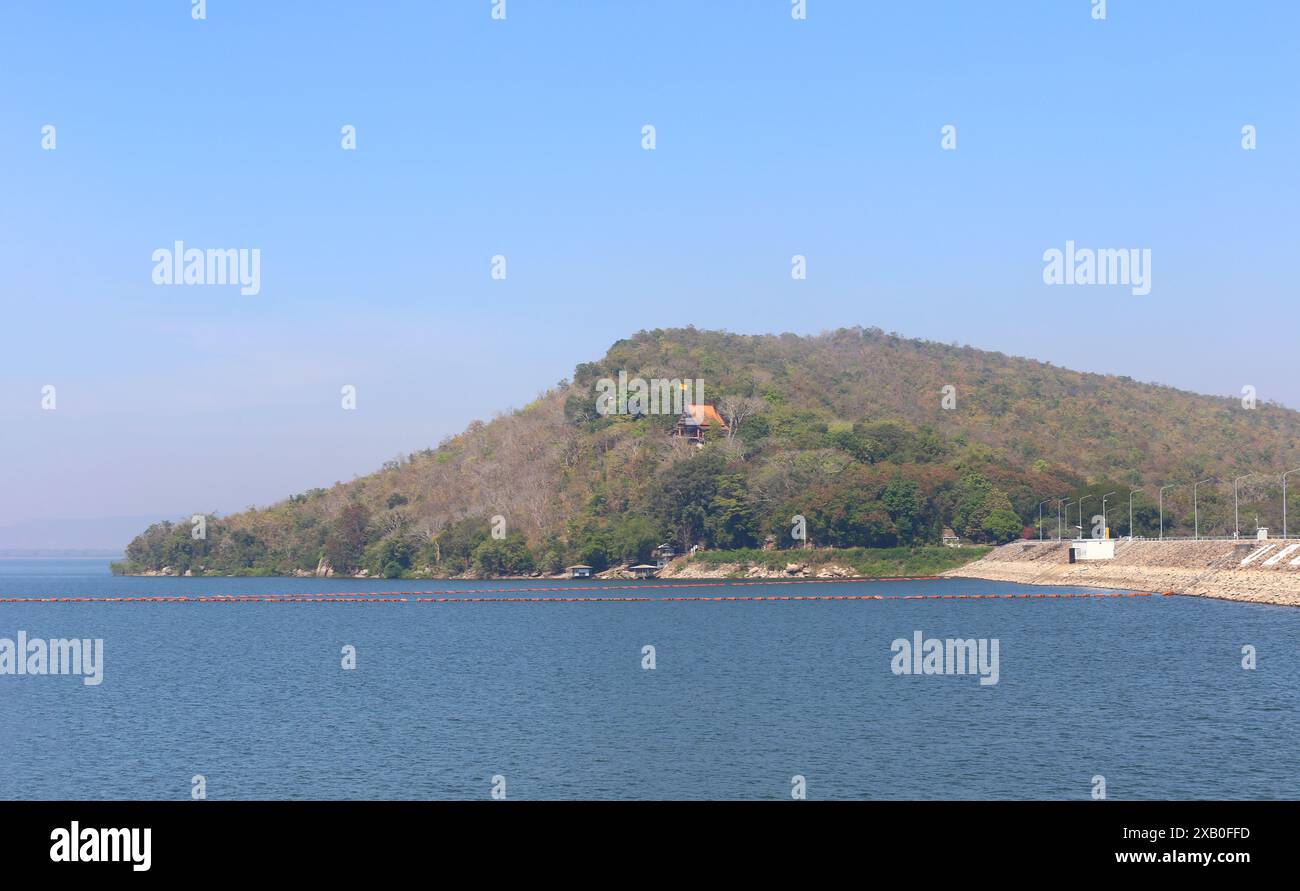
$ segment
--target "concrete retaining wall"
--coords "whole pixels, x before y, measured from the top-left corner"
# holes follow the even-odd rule
[[[980,560],[943,574],[950,577],[967,577],[1045,585],[1071,585],[1175,593],[1300,607],[1300,540],[1249,541],[1116,541],[1114,559],[1068,563],[1069,542],[1015,542],[996,549]]]

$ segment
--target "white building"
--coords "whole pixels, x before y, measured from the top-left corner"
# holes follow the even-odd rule
[[[1071,563],[1084,560],[1104,560],[1113,559],[1115,554],[1115,539],[1076,539],[1071,543],[1069,559]]]

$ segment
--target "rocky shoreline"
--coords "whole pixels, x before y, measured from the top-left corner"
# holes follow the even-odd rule
[[[814,566],[803,563],[789,563],[781,568],[749,565],[738,563],[706,564],[679,557],[657,573],[659,579],[760,579],[791,578],[849,579],[858,577],[852,568],[834,562]],[[480,576],[472,574],[442,576],[422,575],[412,580],[446,581],[569,580],[568,573],[552,574],[539,573],[531,575]],[[309,578],[337,578],[383,580],[383,576],[372,576],[364,571],[357,574],[339,574],[327,569],[314,572],[298,570],[291,574],[280,576],[249,576],[256,577]],[[216,577],[190,571],[180,572],[164,566],[161,570],[149,570],[125,575],[140,577]],[[604,580],[631,580],[636,577],[625,564],[593,574],[592,578]]]
[[[1116,541],[1114,559],[1069,563],[1069,542],[1018,542],[1002,546],[977,561],[941,574],[945,577],[983,579],[1036,585],[1077,586],[1179,594],[1284,606],[1300,607],[1300,571],[1286,559],[1268,563],[1272,556],[1285,552],[1294,542],[1242,540],[1238,541]],[[1290,559],[1300,552],[1300,548],[1284,554]]]
[[[850,567],[834,563],[814,565],[795,562],[788,563],[783,567],[758,566],[750,564],[734,563],[710,564],[675,561],[659,573],[659,578],[704,579],[762,579],[795,578],[844,579],[857,578],[858,574]]]

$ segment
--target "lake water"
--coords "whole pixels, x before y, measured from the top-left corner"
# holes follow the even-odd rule
[[[191,777],[204,775],[209,799],[486,798],[495,775],[504,776],[508,798],[789,798],[793,775],[805,776],[809,799],[1087,799],[1099,774],[1111,799],[1300,798],[1300,610],[1181,597],[1146,598],[593,603],[0,603],[0,638],[103,638],[103,683],[91,687],[70,676],[0,676],[0,799],[189,798]],[[577,596],[673,594],[662,581],[637,590],[601,591],[588,582],[407,582],[354,580],[113,578],[104,561],[0,561],[0,597],[149,595],[493,589],[493,597],[531,587],[571,588]],[[983,686],[975,675],[897,676],[891,672],[892,640],[926,636],[998,639],[999,682]],[[1043,593],[1044,589],[974,579],[778,586],[737,583],[680,590],[688,595]],[[1242,669],[1242,646],[1256,647],[1258,669]],[[356,670],[341,668],[343,646],[356,647]],[[642,668],[645,645],[655,647],[655,670]]]

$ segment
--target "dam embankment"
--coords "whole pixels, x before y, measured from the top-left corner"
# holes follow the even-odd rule
[[[1044,585],[1070,585],[1182,594],[1300,607],[1300,540],[1249,540],[1116,541],[1112,559],[1069,561],[1070,541],[1017,541],[1000,547],[978,560],[941,575]]]

